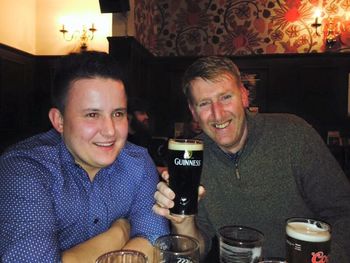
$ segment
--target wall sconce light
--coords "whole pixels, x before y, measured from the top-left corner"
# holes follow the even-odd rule
[[[346,16],[344,21],[341,22],[339,28],[340,35],[339,39],[342,44],[348,47],[350,47],[350,21],[348,17],[349,16]]]
[[[339,45],[339,41],[342,33],[340,31],[340,24],[341,18],[337,17],[330,17],[324,18],[321,22],[321,17],[322,13],[321,9],[316,9],[314,15],[315,19],[311,26],[315,28],[315,32],[316,36],[321,36],[321,32],[317,31],[319,27],[323,27],[323,35],[326,49],[330,49],[337,48]]]
[[[93,40],[95,31],[97,31],[97,30],[94,26],[94,24],[87,30],[85,26],[83,26],[82,31],[76,30],[70,34],[63,24],[61,29],[58,31],[62,33],[63,37],[66,41],[70,41],[74,39],[79,37],[80,41],[80,49],[83,51],[87,50],[87,42]]]
[[[329,21],[327,27],[327,31],[325,32],[326,36],[326,47],[329,49],[333,48],[337,42],[337,37],[339,36],[338,23],[335,23],[333,18],[329,18]]]
[[[321,15],[321,11],[318,9],[316,9],[315,14],[315,20],[313,24],[310,25],[315,28],[315,32],[317,36],[321,36],[320,35],[317,30],[319,26],[320,28],[321,24],[319,20],[319,19]]]

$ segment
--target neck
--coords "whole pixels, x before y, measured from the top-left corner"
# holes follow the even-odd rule
[[[243,132],[241,137],[238,143],[230,148],[229,149],[220,147],[223,152],[230,154],[234,154],[240,151],[244,146],[246,142],[248,133],[247,124],[246,120],[245,122]]]

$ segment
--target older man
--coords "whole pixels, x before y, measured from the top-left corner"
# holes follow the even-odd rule
[[[211,241],[221,226],[236,224],[257,228],[265,234],[264,257],[285,257],[285,220],[291,217],[308,217],[324,220],[332,225],[332,245],[331,262],[344,263],[350,262],[350,186],[348,180],[320,137],[305,121],[293,115],[287,114],[251,114],[245,110],[248,105],[247,91],[241,83],[239,70],[230,59],[222,57],[207,57],[199,59],[191,65],[185,73],[183,81],[183,88],[188,101],[189,108],[193,116],[199,123],[204,132],[200,137],[204,142],[204,165],[202,175],[202,183],[206,189],[206,196],[200,203],[199,212],[196,217],[179,218],[169,215],[169,209],[173,204],[174,192],[163,182],[159,183],[155,196],[157,203],[154,207],[155,211],[171,220],[174,232],[192,235],[200,241],[203,258],[211,246]],[[166,180],[168,175],[165,171],[163,176]]]

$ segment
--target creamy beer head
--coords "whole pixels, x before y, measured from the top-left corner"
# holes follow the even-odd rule
[[[329,240],[331,236],[329,227],[327,224],[318,222],[316,221],[312,221],[308,222],[289,222],[286,227],[286,234],[295,239],[312,242],[324,242]]]
[[[286,259],[288,263],[299,263],[322,262],[328,262],[329,259],[328,256],[330,252],[331,234],[331,227],[326,223],[318,220],[303,218],[292,218],[287,220],[286,229]]]
[[[201,141],[189,139],[170,139],[169,142],[168,148],[169,150],[180,151],[188,150],[189,151],[202,151],[203,149],[203,145],[201,142]]]
[[[193,215],[197,213],[198,191],[203,161],[203,144],[201,140],[189,139],[170,139],[168,145],[168,160],[169,182],[169,187],[175,192],[174,206],[170,210],[171,214],[184,216],[187,215]]]

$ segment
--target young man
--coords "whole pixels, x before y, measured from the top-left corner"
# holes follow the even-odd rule
[[[189,67],[184,76],[183,86],[193,117],[199,122],[204,134],[198,137],[204,140],[204,164],[201,181],[206,189],[206,196],[200,203],[198,216],[183,218],[169,216],[169,209],[173,204],[174,192],[163,182],[159,183],[155,195],[157,203],[154,207],[155,211],[171,220],[174,232],[192,235],[200,241],[203,257],[211,247],[211,242],[219,227],[226,225],[244,225],[258,229],[264,233],[265,237],[263,253],[265,257],[285,257],[285,223],[287,218],[296,217],[318,218],[332,224],[332,245],[331,262],[344,263],[350,262],[350,186],[348,180],[320,137],[305,121],[293,115],[287,114],[250,114],[245,109],[248,105],[248,95],[241,82],[239,70],[230,59],[221,57],[209,57],[199,59]],[[162,177],[167,179],[169,175],[165,172]]]
[[[152,263],[152,242],[159,236],[168,233],[167,220],[153,213],[152,208],[154,201],[153,196],[158,180],[157,170],[145,149],[126,142],[128,132],[127,109],[127,100],[120,68],[111,56],[105,53],[92,51],[68,55],[62,58],[57,69],[52,94],[53,106],[49,112],[49,117],[54,129],[21,142],[0,157],[0,176],[2,183],[0,187],[0,262],[94,262],[98,256],[106,252],[123,248],[139,250],[146,254]]]

